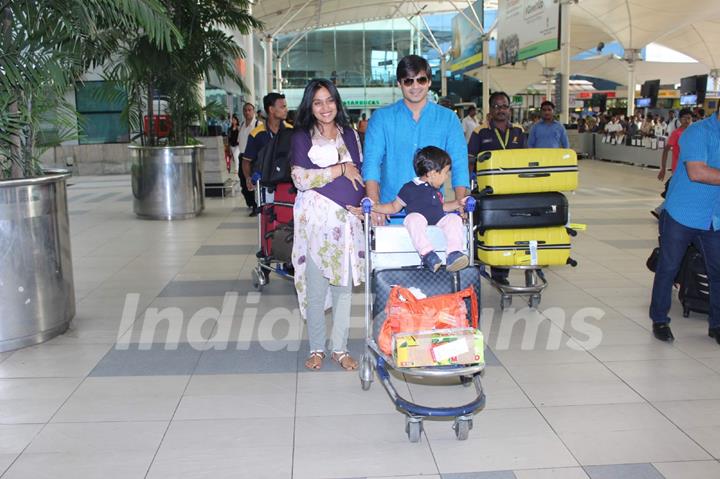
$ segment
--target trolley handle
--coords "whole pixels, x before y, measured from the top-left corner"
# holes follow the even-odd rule
[[[254,172],[251,177],[251,181],[256,184],[260,181],[261,177],[261,174],[258,172]]]
[[[469,213],[471,213],[475,211],[477,201],[471,194],[469,197],[468,195],[465,205],[465,211]]]
[[[361,200],[361,205],[364,214],[370,214],[372,210],[372,204],[373,204],[372,200],[366,197]]]

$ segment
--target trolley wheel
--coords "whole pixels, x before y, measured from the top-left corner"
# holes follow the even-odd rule
[[[372,354],[367,350],[363,355],[360,362],[359,372],[359,376],[361,384],[362,390],[366,391],[370,389],[373,381],[374,369],[374,364]]]
[[[512,296],[508,295],[502,295],[501,298],[501,305],[500,305],[502,310],[509,308],[512,304]]]
[[[261,292],[265,282],[261,272],[258,271],[259,268],[256,268],[252,270],[252,284],[255,289],[260,292]]]
[[[531,295],[528,301],[528,303],[529,307],[534,309],[538,307],[541,301],[541,295],[539,294],[535,294]]]
[[[454,422],[453,427],[457,439],[463,441],[468,439],[469,433],[473,426],[472,419],[468,418],[457,418]]]
[[[421,418],[411,417],[407,416],[406,419],[406,424],[405,428],[408,438],[410,442],[415,443],[419,442],[423,431],[423,426]]]

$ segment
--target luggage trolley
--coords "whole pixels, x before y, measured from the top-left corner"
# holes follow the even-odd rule
[[[262,185],[260,173],[255,172],[252,176],[252,180],[255,185],[255,193],[257,206],[260,211],[257,216],[258,220],[258,250],[256,254],[257,263],[251,274],[254,288],[261,292],[265,285],[269,283],[271,273],[276,274],[282,278],[292,280],[293,274],[291,263],[274,258],[268,250],[267,245],[272,231],[265,231],[264,221],[268,208],[275,207],[290,208],[290,221],[292,221],[292,210],[294,203],[287,201],[282,201],[283,197],[275,201],[275,191],[280,185],[269,187]]]
[[[523,225],[521,219],[542,216],[537,212],[515,212],[505,219],[509,222],[501,228],[492,226],[488,229],[498,228],[491,234],[496,237],[488,240],[489,245],[480,245],[481,224],[478,228],[477,247],[496,252],[525,251],[530,259],[527,263],[515,264],[502,261],[492,261],[480,259],[481,263],[497,269],[520,270],[524,273],[524,285],[503,284],[494,280],[485,267],[480,273],[501,296],[501,309],[511,306],[513,297],[518,296],[527,297],[528,307],[535,308],[540,304],[541,294],[548,284],[542,269],[557,264],[568,264],[574,267],[578,263],[569,257],[570,237],[577,235],[574,230],[557,224],[551,228],[535,228]],[[521,195],[524,199],[528,194],[572,190],[577,189],[577,157],[574,151],[563,149],[519,149],[481,152],[477,158],[477,171],[471,173],[471,190],[481,197],[487,195]],[[540,251],[565,250],[569,253],[565,258],[545,264]],[[506,235],[500,230],[518,228],[529,234],[517,238],[507,237],[497,245],[498,237]]]
[[[374,370],[399,411],[406,415],[405,430],[410,442],[419,442],[423,429],[423,419],[429,417],[444,417],[454,418],[453,429],[458,440],[466,440],[473,425],[472,414],[485,406],[485,396],[481,381],[481,374],[484,370],[484,364],[404,368],[397,365],[393,358],[383,353],[376,342],[374,331],[380,331],[373,316],[373,308],[371,304],[374,275],[383,271],[373,271],[373,257],[376,253],[372,246],[384,240],[375,233],[378,228],[372,227],[370,222],[371,202],[367,199],[363,199],[362,206],[365,218],[365,264],[366,268],[364,298],[365,309],[366,349],[360,361],[359,375],[362,389],[367,390],[372,386]],[[388,368],[409,376],[424,378],[458,377],[461,384],[468,386],[474,385],[477,393],[476,399],[466,404],[453,407],[429,407],[416,404],[402,397],[395,388],[392,383]],[[407,272],[426,271],[428,275],[437,275],[443,272],[447,275],[453,275],[453,289],[458,291],[462,271],[477,271],[474,267],[472,241],[472,212],[476,201],[471,196],[466,203],[466,209],[469,213],[468,229],[470,266],[460,272],[448,273],[442,268],[437,274],[411,265],[418,265],[416,251],[384,255],[391,259],[385,263],[385,272],[397,272],[400,277]],[[404,226],[383,226],[383,230],[398,230]],[[477,290],[478,302],[480,297],[479,284],[479,277],[476,277]],[[384,239],[394,241],[398,236],[390,235]]]

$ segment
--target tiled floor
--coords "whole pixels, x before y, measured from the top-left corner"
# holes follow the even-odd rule
[[[420,443],[408,443],[402,418],[379,383],[363,393],[356,376],[328,363],[316,374],[301,367],[308,348],[291,283],[274,277],[260,295],[252,290],[250,272],[255,263],[256,223],[247,214],[240,198],[208,199],[206,213],[197,219],[169,223],[138,220],[132,214],[129,177],[73,178],[69,191],[78,315],[68,333],[40,346],[0,355],[0,473],[3,479],[271,478],[600,479],[703,479],[720,477],[720,346],[706,336],[706,321],[697,314],[683,320],[677,302],[673,307],[675,344],[662,344],[652,338],[647,313],[652,277],[643,264],[657,237],[656,223],[648,213],[659,201],[656,171],[602,162],[581,162],[581,188],[570,197],[572,221],[589,225],[572,243],[578,267],[551,268],[539,312],[522,309],[500,312],[496,291],[484,288],[482,322],[489,348],[484,382],[488,405],[476,415],[468,441],[456,441],[449,421],[427,421]],[[461,404],[474,398],[474,390],[446,381],[394,381],[400,393],[425,405]],[[363,321],[362,293],[354,297],[350,350],[362,351]]]

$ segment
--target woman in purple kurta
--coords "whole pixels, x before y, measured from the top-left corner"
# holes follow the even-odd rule
[[[345,370],[357,369],[357,361],[348,354],[347,343],[353,285],[359,285],[364,277],[364,237],[362,222],[347,210],[346,206],[357,206],[366,193],[360,172],[362,160],[359,138],[351,126],[335,86],[327,80],[315,79],[308,84],[298,111],[292,141],[292,178],[298,192],[294,208],[294,242],[292,258],[295,273],[294,278],[302,316],[307,322],[310,345],[310,354],[305,364],[308,369],[319,369],[325,356],[325,310],[332,307],[333,325],[331,337],[332,358]]]

